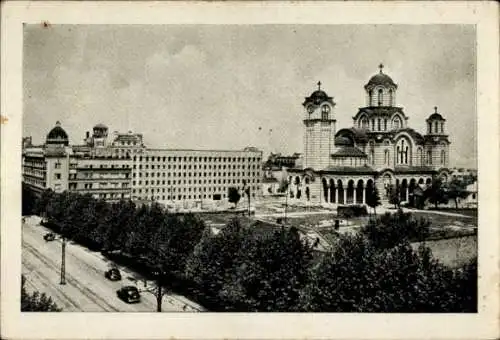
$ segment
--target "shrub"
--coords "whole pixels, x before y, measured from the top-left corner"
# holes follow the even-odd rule
[[[348,206],[338,206],[337,209],[337,216],[347,218],[365,216],[368,214],[366,206],[362,205],[350,205]]]

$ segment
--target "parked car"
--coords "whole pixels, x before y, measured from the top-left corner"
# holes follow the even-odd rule
[[[50,241],[54,241],[55,239],[55,234],[50,232],[44,235],[44,240],[48,242]]]
[[[112,268],[105,272],[105,277],[110,280],[113,281],[117,281],[121,280],[121,274],[118,268]]]
[[[136,303],[140,302],[140,294],[138,289],[134,286],[124,286],[117,291],[117,296],[124,301],[128,303]]]

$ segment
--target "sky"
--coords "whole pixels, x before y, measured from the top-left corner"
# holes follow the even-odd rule
[[[399,85],[395,103],[405,109],[409,126],[422,133],[426,131],[425,119],[434,112],[434,105],[446,120],[446,128],[450,136],[450,166],[477,168],[476,93],[476,33],[473,25],[50,25],[25,25],[23,71],[24,99],[23,136],[32,136],[34,143],[41,144],[57,120],[67,132],[71,143],[81,144],[86,132],[98,123],[104,123],[112,131],[143,133],[146,146],[158,148],[240,149],[253,145],[264,151],[264,157],[270,152],[289,154],[303,151],[303,99],[317,88],[317,81],[336,103],[337,130],[352,126],[352,118],[365,103],[364,84],[379,71],[378,64],[384,63],[384,71]]]

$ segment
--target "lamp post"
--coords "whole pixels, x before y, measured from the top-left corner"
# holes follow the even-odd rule
[[[60,283],[61,285],[65,285],[66,284],[65,271],[65,255],[66,243],[66,239],[63,234],[62,237],[62,253],[61,266],[60,279]]]
[[[162,302],[163,296],[167,294],[168,292],[162,288],[162,276],[166,274],[164,273],[166,272],[162,271],[160,267],[156,267],[152,272],[155,278],[156,282],[156,287],[152,287],[148,289],[141,290],[141,292],[145,292],[153,294],[155,296],[157,304],[156,312],[162,312]],[[148,281],[144,280],[144,286],[147,287],[147,282]]]

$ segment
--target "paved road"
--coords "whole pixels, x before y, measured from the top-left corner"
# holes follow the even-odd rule
[[[142,279],[139,275],[125,268],[115,265],[100,254],[89,250],[79,245],[68,242],[66,246],[66,285],[60,285],[61,245],[60,239],[50,242],[44,242],[43,235],[49,230],[30,219],[23,223],[22,240],[22,271],[26,278],[26,287],[28,291],[36,290],[40,292],[44,292],[53,298],[58,305],[65,311],[86,312],[156,312],[156,300],[153,294],[146,292],[141,293],[141,302],[137,304],[128,304],[119,299],[116,295],[116,290],[125,285],[134,285],[141,289],[145,289]],[[200,308],[184,297],[176,295],[165,295],[163,299],[162,311],[180,312],[185,311],[194,311]],[[112,266],[119,267],[122,273],[122,280],[117,282],[108,281],[104,276],[104,272]],[[152,281],[146,287],[152,287]]]

